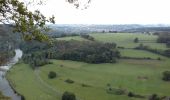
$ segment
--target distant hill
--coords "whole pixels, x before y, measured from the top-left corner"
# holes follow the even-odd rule
[[[122,32],[134,33],[138,33],[151,32],[170,32],[170,27],[145,27],[141,28],[137,28],[129,29],[121,31]]]
[[[170,25],[164,25],[160,24],[156,25],[145,25],[133,24],[117,25],[97,25],[93,24],[91,25],[75,24],[63,24],[57,25],[58,24],[54,25],[50,25],[49,27],[53,29],[47,34],[53,35],[60,34],[64,34],[62,33],[67,34],[74,33],[78,34],[87,33],[93,33],[98,32],[96,33],[102,32],[100,33],[115,32],[133,32],[131,33],[138,32],[155,32],[170,31]]]

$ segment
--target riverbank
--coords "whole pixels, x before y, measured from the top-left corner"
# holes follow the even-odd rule
[[[11,67],[17,63],[22,56],[22,51],[20,49],[16,49],[15,52],[15,56],[4,66],[0,66],[1,70],[0,71],[0,82],[1,80],[0,85],[0,91],[1,91],[3,95],[10,97],[11,97],[12,100],[21,100],[21,96],[15,92],[15,91],[11,86],[11,85],[8,81],[5,76],[8,71]]]

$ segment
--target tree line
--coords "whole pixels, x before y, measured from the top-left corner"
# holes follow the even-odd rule
[[[141,43],[142,44],[138,44],[140,45],[136,47],[133,49],[144,50],[157,54],[168,57],[170,57],[170,49],[164,50],[160,50],[151,48],[148,46],[146,46]]]
[[[66,41],[61,40],[53,42],[53,45],[51,46],[45,43],[37,42],[39,41],[26,42],[22,43],[21,48],[23,51],[24,52],[23,59],[25,62],[30,64],[33,66],[39,66],[47,64],[50,64],[49,59],[56,59],[67,60],[80,61],[90,63],[96,63],[94,64],[103,63],[115,63],[118,58],[120,57],[120,53],[116,48],[116,44],[114,43],[103,43],[99,42],[83,41],[77,41],[75,40],[67,41]]]
[[[158,36],[157,42],[160,43],[166,43],[166,46],[169,47],[170,47],[170,33],[168,32],[164,33],[159,33]]]

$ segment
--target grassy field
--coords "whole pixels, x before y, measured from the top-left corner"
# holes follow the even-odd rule
[[[60,100],[62,93],[66,91],[74,92],[79,100],[146,100],[148,99],[130,98],[126,95],[122,95],[108,94],[106,91],[109,83],[112,88],[119,88],[136,93],[137,94],[143,95],[147,97],[150,95],[155,93],[161,96],[170,96],[170,83],[162,81],[162,72],[166,70],[170,70],[170,59],[166,58],[162,56],[145,51],[140,50],[126,49],[121,49],[120,51],[122,56],[135,57],[150,57],[156,59],[159,57],[165,59],[160,61],[156,60],[127,60],[123,59],[119,60],[116,64],[111,64],[107,63],[103,64],[89,64],[81,62],[62,60],[51,60],[52,64],[46,65],[39,68],[40,69],[33,70],[29,65],[21,63],[16,65],[8,72],[7,77],[9,79],[13,86],[17,91],[25,96],[27,100]],[[91,34],[96,40],[106,42],[116,42],[119,46],[123,46],[129,48],[137,46],[139,44],[133,43],[133,39],[137,37],[143,40],[156,41],[157,36],[130,34],[126,34],[120,33],[122,34]],[[162,49],[166,49],[166,45],[155,43],[147,43],[150,47],[155,48]],[[51,71],[55,71],[58,76],[54,79],[49,79],[47,74]],[[64,81],[68,79],[75,81],[72,85]],[[79,40],[83,39],[79,37],[72,37],[71,39],[75,38]],[[65,40],[70,40],[70,37],[66,38],[61,38]]]
[[[121,49],[119,50],[122,56],[129,57],[143,58],[145,57],[145,58],[149,57],[153,59],[159,59],[157,58],[168,59],[166,57],[156,54],[146,51],[142,50],[128,49]]]
[[[76,93],[77,97],[83,100],[95,100],[93,99],[102,100],[137,100],[134,98],[129,98],[126,96],[122,96],[111,94],[107,94],[106,90],[107,88],[107,84],[111,84],[112,88],[118,88],[120,87],[127,90],[127,91],[131,91],[135,93],[143,95],[148,96],[154,93],[161,95],[170,95],[170,90],[169,83],[161,81],[161,73],[165,70],[169,70],[168,64],[163,61],[159,61],[133,60],[120,60],[120,62],[115,64],[89,64],[80,62],[70,61],[56,60],[52,60],[53,64],[44,66],[39,69],[39,74],[38,74],[43,81],[54,89],[59,91],[59,96],[49,88],[48,88],[38,81],[36,74],[28,65],[22,64],[17,65],[8,73],[8,77],[12,82],[18,92],[23,94],[28,100],[54,100],[54,98],[60,98],[60,94],[61,94],[65,91],[70,91]],[[55,71],[59,76],[55,79],[48,79],[48,74],[50,71]],[[70,79],[76,82],[73,84],[69,84],[64,81]],[[147,79],[139,79],[139,77],[147,77]],[[82,87],[82,83],[88,86],[89,87]]]
[[[167,49],[165,44],[160,43],[156,43],[156,40],[158,37],[154,35],[139,34],[125,33],[119,33],[115,34],[113,33],[99,34],[95,33],[97,34],[91,34],[91,36],[95,37],[96,40],[104,42],[114,42],[119,46],[121,46],[127,48],[133,48],[137,46],[141,43],[154,49]],[[139,43],[135,43],[133,42],[136,37],[139,38]]]
[[[24,95],[26,98],[26,100],[54,100],[54,98],[58,98],[58,100],[59,100],[60,97],[55,94],[57,93],[53,92],[52,92],[45,88],[44,85],[40,84],[38,80],[37,79],[36,74],[35,76],[34,72],[31,67],[25,64],[17,64],[8,72],[7,77],[8,79],[11,83],[14,88],[16,88],[17,92]]]
[[[66,41],[70,40],[74,40],[83,41],[89,41],[85,39],[80,37],[81,36],[76,36],[70,37],[72,36],[68,37],[58,38],[55,39],[60,40],[68,40]]]
[[[127,48],[133,48],[137,46],[141,43],[154,49],[158,49],[163,50],[167,49],[165,44],[160,43],[156,43],[156,41],[158,37],[155,35],[138,34],[126,33],[104,33],[106,34],[98,33],[89,34],[95,38],[95,40],[105,42],[114,42],[119,46]],[[73,39],[74,40],[78,40],[83,41],[87,39],[84,39],[79,36],[75,36],[73,37],[69,37],[59,38],[56,39],[60,40],[69,40]],[[135,43],[133,42],[136,37],[139,38],[139,43]]]

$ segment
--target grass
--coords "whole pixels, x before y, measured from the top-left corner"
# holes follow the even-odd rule
[[[130,98],[125,95],[120,95],[108,94],[106,89],[108,88],[107,83],[113,88],[121,88],[141,95],[148,96],[155,93],[162,96],[170,96],[170,89],[169,82],[162,81],[162,72],[166,70],[170,70],[170,59],[166,58],[162,56],[145,51],[140,50],[126,49],[120,49],[121,55],[131,57],[150,57],[156,59],[160,57],[166,60],[160,60],[162,61],[154,60],[124,60],[120,60],[115,64],[104,63],[106,64],[90,64],[81,62],[62,60],[51,60],[52,64],[47,65],[40,67],[37,71],[32,70],[30,66],[26,64],[21,63],[16,65],[8,72],[7,77],[9,79],[13,86],[17,91],[25,96],[27,100],[61,100],[61,94],[66,91],[75,93],[77,97],[81,100],[145,100],[147,99]],[[122,46],[128,48],[133,48],[140,44],[138,43],[134,43],[133,39],[137,37],[141,40],[145,40],[152,41],[152,43],[145,42],[144,45],[149,45],[150,47],[162,50],[167,49],[165,44],[160,44],[156,43],[157,36],[152,35],[136,34],[127,34],[123,33],[113,34],[110,33],[106,34],[91,34],[97,41],[108,42],[114,42],[118,44],[118,46]],[[50,71],[56,72],[58,76],[54,79],[49,79],[48,75]],[[73,39],[80,40],[84,40],[80,37],[76,36],[77,37],[71,37],[59,38],[65,40],[69,40]],[[69,79],[74,81],[74,83],[70,84],[64,81]],[[54,91],[58,91],[57,93]]]
[[[163,82],[161,79],[162,75],[161,74],[163,71],[169,69],[164,61],[157,62],[159,61],[133,60],[120,60],[120,62],[115,64],[89,64],[80,62],[70,61],[56,60],[52,60],[53,64],[48,65],[44,66],[39,69],[40,71],[39,75],[44,82],[62,93],[66,91],[74,92],[79,99],[86,100],[126,100],[133,100],[126,96],[122,96],[111,94],[107,94],[106,89],[108,83],[114,88],[118,88],[120,87],[139,94],[148,96],[154,93],[161,95],[170,95],[170,90],[169,83]],[[19,64],[14,67],[11,70],[8,74],[8,77],[11,81],[15,87],[18,92],[23,94],[28,100],[52,100],[57,97],[52,93],[49,92],[52,90],[47,90],[44,86],[38,83],[34,72],[28,65],[24,64]],[[52,79],[47,78],[50,71],[54,71],[58,74],[58,78]],[[68,79],[72,80],[76,83],[69,84],[64,81]],[[148,77],[148,80],[138,79],[139,76],[144,77]],[[82,87],[82,84],[88,85],[88,87]],[[31,93],[34,91],[36,93]],[[138,99],[133,99],[136,100]]]
[[[18,93],[23,94],[25,96],[26,100],[54,100],[54,98],[60,98],[61,97],[56,97],[55,94],[56,93],[52,93],[45,88],[44,87],[43,85],[42,85],[38,82],[33,70],[32,71],[31,67],[25,64],[18,64],[16,65],[8,72],[7,77],[10,82],[11,82],[12,86],[16,89]]]
[[[160,49],[162,50],[167,49],[165,44],[160,43],[156,43],[156,41],[158,37],[155,35],[138,34],[126,33],[116,33],[118,34],[111,33],[99,34],[95,33],[97,34],[91,34],[91,36],[95,37],[96,40],[104,42],[114,42],[119,46],[121,46],[127,48],[133,48],[137,46],[141,43],[142,43],[147,46],[149,46],[154,49]],[[133,42],[136,37],[139,38],[139,43],[135,43]],[[140,40],[150,41],[148,42],[144,42]]]
[[[122,56],[129,57],[143,58],[151,57],[149,58],[155,59],[159,58],[166,59],[166,57],[156,54],[146,51],[142,50],[128,49],[121,49],[119,50]]]
[[[71,37],[72,36],[68,37],[58,38],[55,39],[60,40],[67,40],[65,41],[74,40],[83,41],[87,41],[87,39],[82,38],[79,36],[73,36]]]
[[[127,48],[132,48],[136,47],[141,43],[142,43],[147,46],[149,46],[154,49],[158,49],[163,50],[167,49],[166,45],[162,43],[156,43],[156,41],[158,37],[155,35],[138,34],[136,33],[137,34],[127,33],[106,33],[102,34],[98,33],[89,34],[95,38],[95,40],[105,42],[114,42],[119,46]],[[87,40],[82,38],[79,36],[75,36],[73,37],[69,37],[59,38],[56,39],[60,40],[72,40],[87,41]],[[133,42],[136,37],[139,38],[139,43],[135,43]]]

